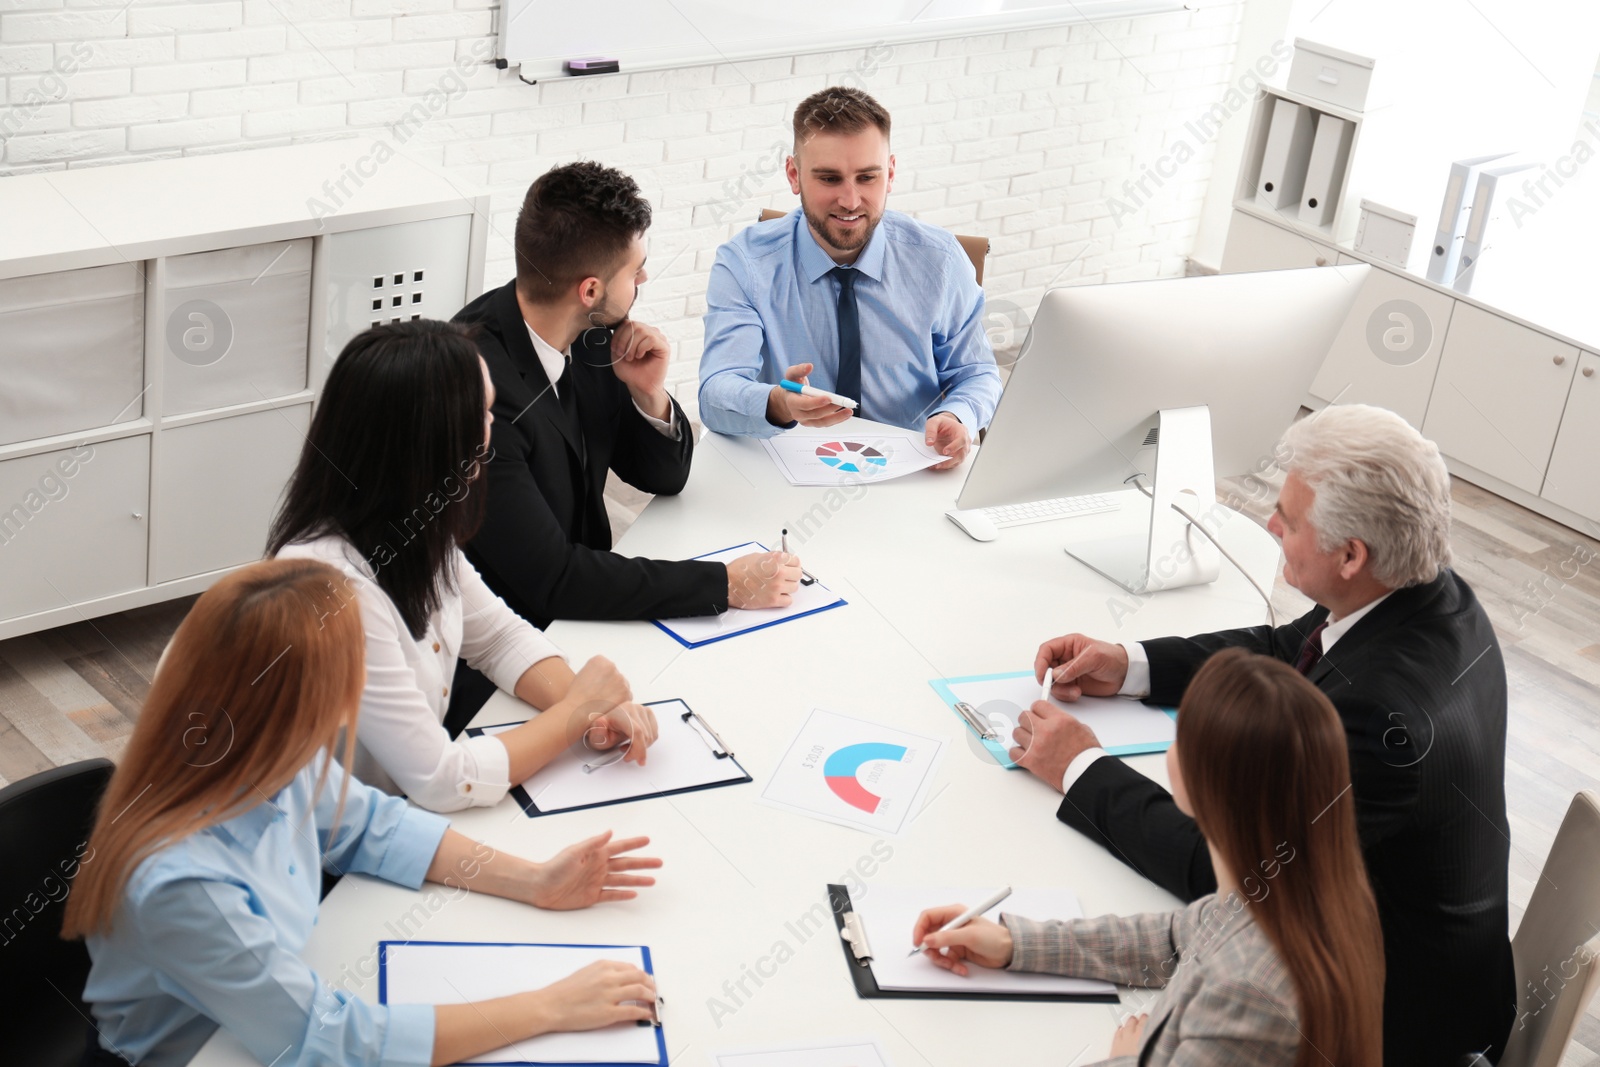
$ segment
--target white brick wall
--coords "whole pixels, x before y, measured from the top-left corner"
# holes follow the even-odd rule
[[[692,383],[701,346],[705,283],[715,246],[765,208],[793,206],[781,168],[791,110],[804,95],[838,81],[863,85],[894,113],[898,176],[890,205],[958,231],[990,237],[986,283],[996,344],[1013,345],[1047,285],[1180,275],[1194,240],[1211,163],[1211,144],[1195,144],[1183,127],[1225,92],[1244,1],[1207,5],[1204,10],[1064,27],[529,85],[492,66],[495,0],[225,0],[97,6],[84,0],[27,0],[0,14],[0,175],[345,136],[386,140],[492,191],[487,281],[497,285],[512,273],[510,237],[526,185],[550,165],[582,156],[622,167],[637,178],[656,208],[647,285],[637,313],[660,325],[677,346],[674,382]],[[1136,183],[1185,137],[1194,155],[1171,176],[1139,193]]]

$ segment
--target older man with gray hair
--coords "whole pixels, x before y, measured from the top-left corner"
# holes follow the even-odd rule
[[[1504,795],[1507,694],[1503,657],[1489,619],[1469,586],[1449,568],[1450,479],[1436,446],[1392,412],[1363,405],[1333,406],[1290,427],[1279,450],[1286,478],[1268,528],[1283,542],[1285,580],[1316,602],[1315,609],[1289,624],[1116,645],[1075,633],[1046,642],[1038,650],[1036,674],[1053,671],[1055,698],[1123,694],[1174,707],[1201,664],[1217,650],[1238,646],[1291,663],[1328,696],[1344,723],[1350,746],[1352,794],[1327,801],[1354,804],[1368,871],[1378,902],[1386,949],[1385,1063],[1397,1067],[1453,1066],[1465,1053],[1485,1051],[1492,1060],[1502,1051],[1515,1013],[1516,987],[1508,934],[1507,888],[1509,841]],[[1162,787],[1102,750],[1091,730],[1072,715],[1041,701],[1022,714],[1011,758],[1065,794],[1056,816],[1186,901],[1214,891],[1217,883],[1203,835]],[[1231,872],[1248,888],[1261,872]],[[1274,869],[1277,877],[1292,877],[1292,863]]]

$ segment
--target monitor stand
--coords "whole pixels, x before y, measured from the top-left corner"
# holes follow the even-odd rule
[[[1209,408],[1203,406],[1160,410],[1152,492],[1147,530],[1066,546],[1067,553],[1128,591],[1139,595],[1216,581],[1221,559],[1214,545],[1189,520],[1172,508],[1173,503],[1204,523],[1215,503],[1215,482]]]

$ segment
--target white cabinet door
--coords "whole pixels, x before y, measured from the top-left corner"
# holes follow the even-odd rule
[[[1287,227],[1273,224],[1236,209],[1232,214],[1221,267],[1223,273],[1245,272],[1331,265],[1336,262],[1337,254],[1334,249]]]
[[[309,424],[309,404],[163,429],[156,478],[158,512],[152,556],[152,584],[252,562],[263,556],[268,526],[301,450]]]
[[[60,608],[146,586],[150,436],[141,435],[0,462],[0,621]]]
[[[1444,454],[1533,494],[1540,491],[1579,355],[1577,348],[1463,302],[1457,302],[1442,350],[1439,369],[1422,431],[1437,443]]]
[[[327,303],[326,336],[320,344],[328,367],[351,338],[375,324],[405,321],[420,317],[449,320],[464,306],[471,239],[471,216],[462,215],[330,234],[324,239],[326,268],[323,295]]]
[[[1329,403],[1370,404],[1393,410],[1417,428],[1422,427],[1439,362],[1439,358],[1455,301],[1448,296],[1374,266],[1311,388],[1311,395]]]
[[[1582,353],[1578,362],[1578,372],[1573,381],[1541,493],[1545,499],[1600,523],[1600,357],[1592,353]]]

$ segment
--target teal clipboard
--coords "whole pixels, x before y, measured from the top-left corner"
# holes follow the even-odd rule
[[[999,681],[1034,677],[1028,670],[961,677],[930,679],[929,685],[968,731],[1003,768],[1015,769],[1017,765],[1008,756],[1011,740],[1008,733],[1003,731],[1000,741],[982,737],[956,708],[959,699],[950,686],[978,682]],[[1145,743],[1106,747],[1109,755],[1128,756],[1165,752],[1170,747],[1171,741]],[[1173,708],[1161,708],[1167,715],[1176,721],[1178,711]]]

